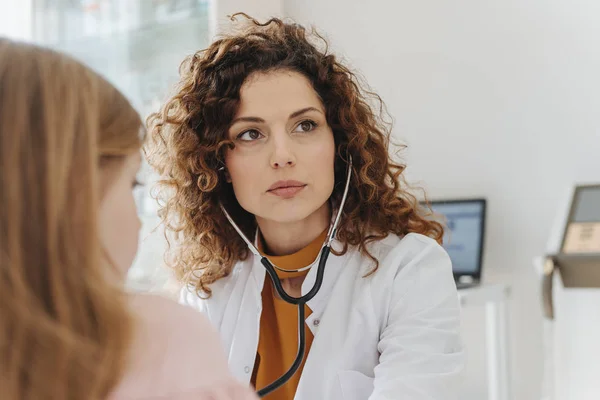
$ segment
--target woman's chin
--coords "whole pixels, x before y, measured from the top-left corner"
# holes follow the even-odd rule
[[[259,223],[262,221],[269,223],[290,224],[305,222],[315,219],[315,220],[328,219],[330,218],[328,209],[323,209],[328,205],[317,205],[301,204],[297,203],[293,204],[291,203],[271,206],[259,214],[255,214]]]

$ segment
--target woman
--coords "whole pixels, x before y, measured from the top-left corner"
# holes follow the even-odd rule
[[[137,250],[139,224],[132,192],[140,162],[141,120],[127,100],[101,77],[72,59],[49,50],[0,38],[0,271],[0,396],[4,399],[192,399],[250,399],[255,397],[249,389],[242,388],[229,377],[224,356],[218,352],[218,336],[196,312],[158,297],[146,295],[126,295],[123,286],[125,274]],[[194,339],[171,327],[185,322],[193,331]]]
[[[463,352],[459,335],[459,303],[448,256],[437,242],[443,237],[443,226],[420,215],[416,199],[405,191],[402,179],[404,167],[391,161],[387,151],[390,129],[370,105],[377,96],[368,97],[353,73],[326,50],[317,47],[301,26],[273,19],[262,25],[253,19],[243,31],[226,35],[182,64],[179,91],[149,121],[151,139],[149,161],[164,178],[162,218],[175,236],[173,266],[185,284],[180,301],[204,312],[217,327],[229,356],[230,367],[236,376],[260,390],[284,374],[295,359],[298,339],[296,306],[286,303],[286,296],[297,297],[309,293],[318,276],[319,254],[327,252],[328,234],[340,211],[339,225],[330,232],[335,235],[318,294],[304,305],[306,350],[299,370],[280,388],[268,395],[267,399],[446,399],[456,398],[457,377],[463,367]],[[265,273],[265,259],[274,264],[285,292],[280,293]]]

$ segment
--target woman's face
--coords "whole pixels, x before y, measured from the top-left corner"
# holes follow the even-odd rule
[[[225,160],[227,173],[238,202],[247,211],[255,215],[260,224],[261,219],[276,222],[286,223],[302,221],[328,205],[328,200],[332,193],[334,185],[334,167],[335,147],[333,133],[327,123],[324,106],[307,78],[296,72],[283,70],[266,73],[257,73],[249,77],[240,90],[240,105],[228,132],[236,147],[226,152]]]
[[[136,183],[136,176],[140,166],[141,160],[139,152],[125,157],[124,162],[109,166],[101,172],[101,180],[103,189],[99,212],[99,230],[101,246],[108,254],[111,263],[123,273],[127,272],[135,257],[138,247],[139,232],[141,225],[137,212],[133,193],[133,189]]]

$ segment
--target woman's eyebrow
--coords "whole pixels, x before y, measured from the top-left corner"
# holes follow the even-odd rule
[[[239,117],[234,119],[231,124],[232,125],[239,122],[247,122],[260,123],[264,123],[265,121],[264,119],[257,117],[249,116],[245,116],[247,117]]]
[[[292,119],[297,117],[309,111],[315,111],[320,113],[323,114],[322,110],[317,109],[319,108],[311,107],[306,107],[302,109],[301,109],[290,114],[289,119]]]
[[[251,116],[243,116],[234,119],[231,124],[232,125],[240,122],[265,123],[265,120],[259,117]],[[322,110],[312,106],[310,107],[306,107],[298,110],[290,114],[289,119],[295,118],[307,112],[312,111],[318,112],[323,114]]]

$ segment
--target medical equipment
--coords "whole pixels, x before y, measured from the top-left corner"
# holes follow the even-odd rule
[[[573,196],[565,218],[561,219],[560,233],[545,260],[543,271],[544,275],[542,292],[545,315],[551,319],[555,316],[552,297],[553,272],[558,271],[565,288],[600,288],[600,184],[597,185],[582,185],[575,188]]]
[[[306,341],[304,325],[305,321],[305,306],[307,302],[316,296],[323,282],[324,270],[328,257],[331,251],[331,244],[336,235],[338,226],[348,193],[351,178],[352,166],[352,159],[349,155],[347,174],[345,186],[342,198],[335,219],[328,232],[327,238],[321,250],[317,270],[316,280],[312,288],[304,295],[300,297],[294,297],[287,294],[283,288],[280,280],[277,275],[276,270],[288,272],[300,272],[311,268],[314,264],[291,271],[282,269],[271,263],[266,256],[261,255],[259,251],[245,235],[234,221],[222,204],[220,206],[224,214],[234,228],[247,245],[250,251],[260,259],[268,274],[277,292],[281,299],[287,302],[298,306],[298,349],[296,357],[294,361],[286,373],[272,383],[257,391],[258,396],[262,398],[280,387],[288,381],[300,367],[304,356]]]
[[[600,393],[596,375],[581,372],[598,370],[600,365],[597,355],[600,351],[600,343],[597,339],[600,335],[600,325],[598,324],[597,311],[600,306],[600,270],[600,184],[575,185],[565,193],[559,204],[556,217],[548,239],[544,255],[534,258],[534,266],[541,278],[541,294],[544,317],[543,334],[544,360],[542,394],[544,400],[571,398],[582,399],[600,399]]]

